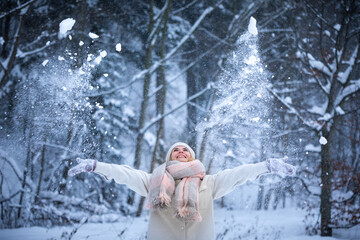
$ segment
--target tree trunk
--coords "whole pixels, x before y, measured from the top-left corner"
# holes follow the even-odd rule
[[[199,152],[199,157],[200,161],[204,161],[205,147],[206,149],[207,140],[210,133],[211,129],[205,129],[203,133],[202,141],[201,142]],[[211,116],[210,112],[211,113],[214,102],[215,102],[216,96],[217,91],[215,89],[212,94],[207,108],[207,112],[209,113],[207,116],[207,118],[208,122]]]
[[[212,152],[212,154],[207,168],[206,173],[206,174],[210,174],[211,169],[213,162],[213,161],[215,157],[215,149],[213,149]]]
[[[156,97],[156,109],[157,115],[162,115],[164,114],[166,98],[166,85],[165,66],[164,62],[159,68],[159,74],[157,80],[157,87],[162,86],[161,90],[157,92]],[[155,167],[158,157],[162,157],[164,155],[161,151],[164,149],[161,149],[160,143],[163,138],[164,134],[164,119],[161,119],[158,123],[157,135],[156,142],[154,148],[152,159],[150,172],[152,172]],[[162,36],[160,50],[160,59],[163,60],[165,56],[165,44],[167,36],[167,27],[168,17],[171,6],[172,0],[168,0],[167,7],[165,11],[164,16],[162,32]],[[136,216],[140,216],[142,212],[143,206],[146,197],[142,197],[139,204],[138,209]],[[160,145],[160,150],[159,148]]]
[[[20,43],[22,31],[25,21],[26,16],[31,10],[34,3],[33,1],[27,8],[26,11],[22,11],[25,9],[20,10],[21,12],[20,14],[19,25],[16,31],[16,33],[14,37],[15,41],[13,45],[9,54],[11,55],[8,58],[7,65],[3,67],[5,67],[3,75],[1,76],[0,83],[0,90],[4,87],[7,82],[7,77],[11,71],[13,65],[15,61],[18,50]]]
[[[264,210],[268,210],[268,209],[270,202],[271,197],[273,189],[269,189],[266,195],[265,194],[264,205]]]
[[[260,178],[260,185],[258,191],[258,195],[257,199],[256,210],[261,210],[264,197],[264,188],[263,184],[264,182],[263,178]],[[261,161],[264,161],[266,157],[265,156],[265,140],[263,137],[261,140],[261,147],[260,152],[261,150],[260,157]]]
[[[25,140],[27,144],[27,150],[25,168],[23,174],[22,189],[24,189],[26,185],[26,183],[28,172],[30,166],[31,158],[32,160],[31,156],[32,138],[31,140],[32,132],[32,125],[30,124],[28,124],[29,119],[26,119],[24,124],[25,130]],[[19,205],[20,205],[19,209],[18,210],[18,219],[20,219],[21,215],[21,206],[23,203],[24,194],[25,194],[23,190],[20,195]]]
[[[197,135],[195,129],[195,128],[197,124],[197,110],[195,106],[188,104],[187,107],[187,129],[185,135],[187,138],[188,145],[194,149],[196,152],[196,141]],[[197,78],[192,69],[190,69],[187,73],[187,95],[188,97],[193,95],[196,93],[198,89],[196,84],[197,80]]]
[[[331,222],[331,199],[332,175],[331,156],[330,152],[331,148],[331,132],[328,132],[324,127],[322,131],[322,136],[326,138],[328,142],[327,144],[321,146],[321,201],[320,205],[321,221],[321,236],[332,236],[332,229],[329,225]]]
[[[38,183],[35,197],[35,201],[37,200],[40,193],[41,187],[41,185],[43,177],[45,167],[45,160],[46,144],[48,132],[46,131],[44,138],[44,143],[42,147],[41,156],[41,160],[40,171]]]
[[[68,174],[70,163],[68,159],[65,164],[64,169],[62,175],[62,179],[60,183],[58,193],[63,194],[66,188]],[[69,129],[67,135],[66,146],[70,148],[70,145],[73,133],[73,125],[71,121],[70,121],[69,125]],[[68,155],[67,154],[67,149],[64,153],[64,156]]]
[[[145,75],[143,89],[143,100],[142,100],[140,113],[138,125],[138,133],[136,141],[134,168],[138,169],[140,165],[141,161],[141,157],[143,140],[144,134],[139,131],[144,127],[147,107],[148,105],[148,100],[149,88],[151,79],[151,75],[148,71]],[[151,43],[153,39],[149,39],[147,43],[147,48],[145,64],[146,69],[150,68],[152,61],[152,49],[153,47]],[[149,15],[150,18],[149,21],[148,35],[150,35],[153,30],[154,24],[154,14],[153,10],[154,4],[154,0],[150,0]],[[132,205],[134,201],[134,193],[132,190],[128,195],[127,203]]]

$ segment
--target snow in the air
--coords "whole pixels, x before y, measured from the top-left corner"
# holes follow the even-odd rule
[[[321,136],[319,140],[319,143],[323,145],[326,145],[328,141],[327,140],[325,137]]]
[[[287,96],[286,96],[284,100],[286,103],[291,104],[292,104],[292,100],[291,97]]]
[[[258,31],[256,25],[256,19],[253,17],[251,17],[250,20],[250,22],[248,26],[248,30],[251,34],[256,35],[258,34]]]
[[[117,43],[116,46],[116,51],[119,52],[120,52],[122,48],[121,43]]]
[[[47,59],[43,61],[42,64],[44,67],[46,66],[49,61],[48,59]]]
[[[97,65],[100,64],[101,60],[102,60],[102,56],[100,55],[97,57],[96,57],[94,61]]]
[[[245,60],[245,64],[246,63],[249,65],[256,65],[257,61],[258,63],[258,58],[257,60],[256,56],[250,56],[249,58]]]
[[[91,32],[88,33],[90,34],[88,34],[90,38],[95,39],[99,38],[100,37],[96,34]]]
[[[218,91],[212,110],[205,111],[208,115],[196,126],[197,131],[211,130],[216,138],[214,149],[218,148],[229,161],[236,166],[250,160],[260,161],[260,154],[253,151],[246,151],[249,155],[241,156],[242,149],[247,150],[260,143],[248,139],[268,139],[267,131],[275,129],[269,124],[272,120],[268,115],[270,95],[268,89],[268,73],[266,68],[263,64],[257,48],[257,20],[251,16],[248,26],[247,32],[238,39],[236,48],[228,58],[218,83],[211,82],[207,85],[209,89],[216,85]],[[275,239],[322,240],[321,236],[310,236],[306,234],[304,219],[308,211],[297,206],[288,203],[285,209],[254,211],[258,189],[261,184],[278,184],[283,187],[277,178],[264,183],[259,180],[247,183],[235,192],[221,200],[230,202],[227,209],[220,206],[220,201],[215,202],[215,224],[217,239]],[[0,240],[22,239],[26,240],[59,239],[145,239],[149,220],[147,211],[141,217],[125,216],[113,213],[101,215],[87,216],[91,220],[85,224],[73,224],[72,226],[36,227],[0,230]],[[73,59],[74,54],[70,52],[61,56],[45,56],[39,68],[45,71],[55,60],[63,69],[54,70],[49,76],[40,78],[40,84],[44,85],[44,92],[48,89],[56,89],[53,95],[57,97],[54,106],[64,106],[70,105],[69,109],[58,108],[53,110],[60,112],[64,111],[64,116],[69,118],[74,117],[75,121],[74,110],[85,111],[91,109],[102,110],[106,109],[106,104],[96,102],[92,104],[89,100],[90,96],[89,92],[93,93],[100,88],[97,84],[90,85],[85,75],[90,73],[87,68],[95,68],[108,55],[107,51],[100,48],[93,54],[88,54],[84,65],[77,70],[73,70],[66,66],[68,58]],[[337,103],[360,87],[360,79],[343,90],[335,102],[335,113],[325,113],[327,102],[319,106],[312,104],[306,111],[314,114],[317,121],[328,121],[337,115],[345,115],[344,111]],[[76,21],[72,18],[67,18],[60,22],[59,27],[58,38],[64,41],[72,40],[70,33]],[[319,59],[315,59],[309,52],[306,56],[298,50],[295,56],[307,58],[311,67],[331,76],[333,72]],[[321,150],[321,145],[325,145],[329,142],[322,135],[319,140],[313,139],[316,145],[307,142],[300,138],[302,143],[301,150],[311,154],[318,154]],[[355,227],[353,231],[346,232],[341,229],[334,229],[334,238],[330,237],[325,239],[332,240],[338,237],[342,239],[352,239],[354,233],[360,232],[360,227]],[[342,201],[351,198],[354,193],[350,191],[345,193],[333,191],[331,200]],[[149,147],[155,144],[157,137],[150,131],[145,131],[144,140]],[[353,68],[348,68],[338,73],[338,81],[344,83]],[[100,73],[101,79],[105,81],[121,73],[107,70]],[[135,118],[136,114],[130,106],[124,104],[123,109],[124,115]],[[113,105],[122,105],[120,98],[123,94],[137,94],[118,91],[118,98],[105,101],[112,101]],[[293,105],[293,99],[284,92],[280,99],[289,105]],[[15,167],[14,172],[20,176],[23,170],[17,166],[17,161],[7,156]],[[321,193],[321,184],[308,188],[314,193]],[[212,169],[221,169],[224,163],[216,160]],[[89,31],[88,36],[93,40],[100,37],[96,34]],[[118,53],[123,49],[121,43],[116,43],[115,49]],[[105,115],[98,118],[104,124],[110,117]],[[239,142],[244,139],[250,143],[244,146]],[[355,56],[349,59],[349,65],[354,64]],[[108,143],[107,148],[117,151],[112,145]],[[107,209],[103,204],[96,211]],[[341,26],[337,24],[332,28],[339,30]],[[4,39],[0,36],[0,45],[4,44]],[[324,31],[325,36],[330,36],[330,31]],[[113,56],[110,50],[109,55],[103,62]],[[329,85],[325,85],[324,90],[329,91]],[[78,45],[83,46],[84,42],[79,40]],[[103,134],[109,135],[109,127]],[[80,215],[75,212],[66,214]],[[35,186],[31,181],[28,185]],[[138,75],[144,75],[145,70]],[[307,80],[317,82],[312,78]],[[100,127],[94,125],[94,130]],[[172,115],[168,118],[177,118]],[[304,43],[309,40],[304,38]],[[239,145],[234,147],[229,144]],[[232,150],[237,148],[238,152]],[[84,124],[84,128],[89,127]]]
[[[88,54],[87,59],[88,62],[92,61],[94,56],[93,54]]]
[[[248,129],[240,130],[243,123],[266,127],[267,118],[266,115],[269,108],[267,105],[269,98],[269,94],[266,88],[268,84],[266,72],[260,58],[257,44],[256,25],[256,19],[251,17],[248,27],[249,31],[240,36],[237,42],[237,48],[232,52],[227,60],[225,69],[220,78],[219,84],[217,86],[219,90],[219,96],[215,102],[214,106],[209,119],[198,124],[197,130],[201,131],[206,128],[211,128],[215,131],[222,131],[223,128],[233,132],[237,134],[246,136]]]
[[[59,31],[58,35],[59,39],[66,37],[66,33],[71,30],[74,25],[76,21],[72,18],[67,18],[60,22],[59,27]]]
[[[104,50],[100,52],[100,56],[103,58],[107,56],[107,52]]]

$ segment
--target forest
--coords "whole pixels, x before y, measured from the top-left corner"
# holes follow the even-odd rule
[[[293,208],[302,209],[305,213],[303,229],[309,235],[332,236],[335,229],[350,229],[360,223],[360,1],[354,0],[214,0],[136,0],[132,1],[110,0],[4,0],[0,5],[0,229],[11,229],[35,226],[47,227],[72,225],[87,222],[112,222],[116,216],[139,217],[146,215],[145,198],[137,195],[125,186],[108,181],[96,174],[81,174],[74,177],[68,176],[68,170],[76,164],[76,158],[95,159],[109,163],[124,164],[150,173],[163,162],[169,146],[178,141],[189,143],[205,166],[207,175],[243,164],[260,162],[267,159],[288,156],[288,162],[297,167],[296,176],[282,177],[275,174],[264,175],[254,184],[243,186],[250,191],[238,191],[238,195],[226,196],[215,203],[218,209],[248,208],[254,212]],[[237,197],[240,193],[244,198],[240,204]]]

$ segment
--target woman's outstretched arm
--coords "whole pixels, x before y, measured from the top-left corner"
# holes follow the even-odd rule
[[[108,180],[114,179],[115,182],[119,184],[124,184],[134,191],[142,196],[147,196],[150,179],[151,175],[141,170],[134,169],[129,166],[125,165],[110,164],[101,162],[91,159],[77,159],[78,163],[79,164],[69,170],[69,176],[73,176],[82,172],[93,172],[98,174],[102,176]]]
[[[216,174],[211,176],[213,179],[213,198],[216,199],[221,197],[231,192],[238,186],[244,183],[249,180],[254,180],[263,174],[268,173],[274,173],[278,174],[282,176],[291,176],[295,175],[296,169],[295,167],[291,165],[284,162],[287,158],[279,159],[271,158],[266,161],[254,164],[246,164],[236,167],[232,169],[223,170]]]
[[[232,169],[228,169],[221,171],[216,174],[211,176],[213,179],[213,198],[216,199],[221,197],[231,192],[238,186],[244,183],[249,180],[254,180],[262,174],[269,172],[267,167],[266,162],[261,162],[254,164],[247,164],[241,165]]]

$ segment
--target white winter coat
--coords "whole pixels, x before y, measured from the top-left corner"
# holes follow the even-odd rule
[[[208,240],[215,239],[213,205],[213,200],[221,197],[231,192],[238,186],[244,183],[248,180],[254,180],[260,175],[268,171],[265,161],[257,164],[250,164],[242,165],[232,169],[223,170],[216,174],[212,175],[206,175],[202,181],[199,190],[199,210],[202,217],[202,222],[192,222],[186,223],[179,220],[174,216],[174,205],[168,210],[161,211],[157,210],[150,212],[150,217],[147,238],[151,240],[169,239],[174,240]],[[143,171],[134,169],[126,165],[120,165],[98,162],[96,167],[95,172],[103,176],[107,179],[114,179],[115,183],[125,184],[131,189],[142,196],[147,196],[149,189],[149,185],[151,174],[147,173]]]

